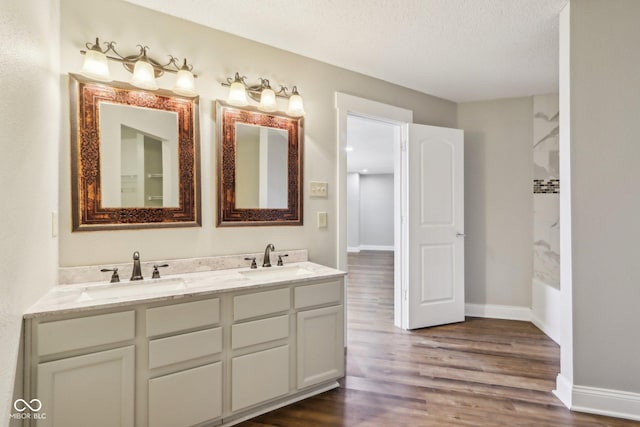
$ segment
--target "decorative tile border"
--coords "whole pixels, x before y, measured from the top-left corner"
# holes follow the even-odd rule
[[[560,188],[559,179],[552,179],[548,180],[534,179],[533,182],[533,194],[559,194]]]

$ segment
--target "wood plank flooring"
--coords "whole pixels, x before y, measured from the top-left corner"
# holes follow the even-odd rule
[[[339,388],[239,424],[243,427],[328,427],[332,426],[375,427],[461,426],[466,427],[491,426],[548,426],[613,427],[640,426],[638,422],[578,413],[569,411],[551,394],[559,368],[559,347],[531,323],[477,318],[469,318],[463,323],[412,331],[403,331],[393,326],[393,255],[388,252],[362,252],[349,255],[347,375]]]

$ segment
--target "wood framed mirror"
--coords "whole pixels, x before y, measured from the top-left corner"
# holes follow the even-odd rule
[[[70,73],[71,119],[71,156],[73,231],[107,230],[111,229],[201,226],[198,99],[180,96],[165,90],[148,92],[120,82],[98,83]]]
[[[246,226],[303,225],[303,144],[304,135],[303,118],[294,118],[278,113],[267,113],[248,107],[235,107],[218,100],[216,105],[218,136],[218,205],[217,226]]]

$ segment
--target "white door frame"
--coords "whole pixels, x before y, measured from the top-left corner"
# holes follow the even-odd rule
[[[338,203],[337,256],[337,269],[347,271],[347,190],[347,157],[345,149],[347,145],[347,118],[349,114],[389,123],[399,125],[402,133],[401,138],[402,143],[407,140],[408,130],[408,124],[413,122],[413,112],[406,109],[342,93],[335,92],[335,106],[337,113],[337,157],[338,161],[337,194]],[[402,273],[405,268],[406,258],[403,254],[405,245],[402,241],[401,215],[404,211],[403,206],[406,201],[401,199],[401,188],[406,188],[406,173],[401,172],[403,160],[401,155],[396,155],[394,162],[394,205],[394,229],[395,263],[394,274],[394,325],[403,328],[405,324],[402,307]]]

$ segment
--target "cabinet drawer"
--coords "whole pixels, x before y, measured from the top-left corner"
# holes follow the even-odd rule
[[[289,392],[289,345],[283,346],[238,357],[232,358],[232,384],[231,388],[232,398],[232,411],[234,411],[258,404],[285,394]]]
[[[149,412],[149,426],[156,427],[186,427],[202,423],[220,417],[222,413],[222,362],[212,364],[149,380],[148,384],[149,398],[148,406]]]
[[[85,317],[39,324],[37,333],[38,349],[38,355],[45,355],[124,341],[133,339],[135,334],[135,315],[134,311],[123,312]]]
[[[149,368],[155,368],[194,359],[200,357],[217,354],[222,351],[222,328],[217,328],[204,330],[161,339],[156,339],[149,342]]]
[[[341,281],[330,282],[296,287],[294,291],[294,304],[296,309],[327,304],[340,304],[343,298],[343,287]]]
[[[233,297],[233,317],[234,321],[252,318],[264,315],[273,314],[289,310],[290,306],[290,293],[289,288],[280,289],[249,294],[237,296]]]
[[[214,325],[220,322],[220,303],[218,298],[213,299],[172,305],[148,309],[146,312],[147,330],[147,337],[151,337],[163,334],[176,332],[193,328]]]
[[[285,315],[277,317],[253,321],[232,326],[232,349],[236,349],[249,346],[289,337],[289,316]]]

